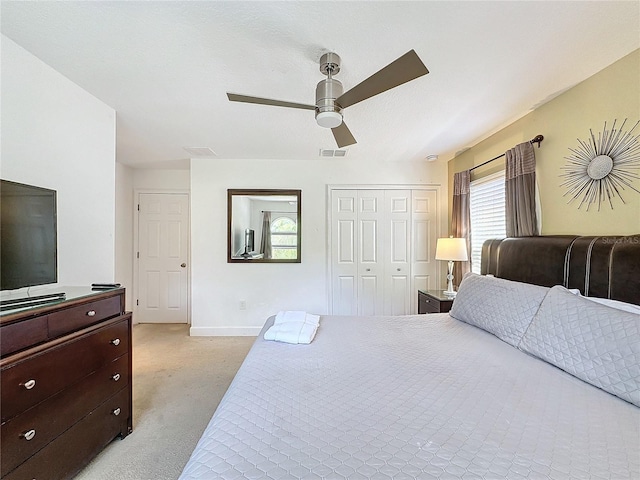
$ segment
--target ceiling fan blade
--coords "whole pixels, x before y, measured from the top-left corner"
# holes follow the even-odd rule
[[[338,146],[340,148],[347,146],[352,145],[357,143],[355,139],[346,125],[343,121],[339,126],[331,129]]]
[[[276,100],[257,97],[235,94],[231,93],[227,93],[228,99],[231,101],[247,103],[260,104],[264,105],[285,107],[311,110],[315,110],[315,105],[302,104],[293,102],[289,102]]]
[[[424,75],[430,73],[413,49],[405,54],[346,92],[336,99],[336,102],[340,107],[345,108],[350,106]]]

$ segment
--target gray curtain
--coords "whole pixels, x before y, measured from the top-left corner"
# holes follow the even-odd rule
[[[272,254],[271,231],[270,233],[271,225],[271,212],[265,210],[263,213],[262,232],[260,248],[260,253],[262,253],[264,259],[272,259]]]
[[[538,236],[535,199],[535,155],[533,145],[529,142],[517,145],[506,152],[505,198],[506,232],[507,237]]]
[[[470,171],[466,170],[454,174],[452,215],[451,228],[451,234],[456,238],[466,238],[467,250],[470,259],[471,251],[471,235],[470,212]],[[469,260],[466,262],[454,262],[454,284],[458,287],[464,275],[471,270],[471,264]]]

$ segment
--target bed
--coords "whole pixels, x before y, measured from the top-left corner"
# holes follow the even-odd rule
[[[322,316],[316,337],[308,346],[266,341],[260,334],[212,418],[181,475],[181,479],[515,479],[640,479],[640,314],[632,312],[640,302],[640,236],[621,237],[544,237],[487,242],[483,258],[484,274],[465,277],[450,314],[439,314],[393,317],[358,317]],[[606,288],[607,306],[584,297],[585,290],[599,293]],[[512,268],[518,262],[525,266],[533,251],[539,260],[530,267]],[[549,270],[557,272],[558,278],[547,278]],[[554,268],[538,268],[544,261]],[[578,282],[578,270],[586,272]],[[270,318],[263,332],[273,323]]]

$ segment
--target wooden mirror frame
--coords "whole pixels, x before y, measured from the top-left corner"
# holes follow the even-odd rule
[[[227,263],[301,263],[301,190],[275,189],[227,189],[228,218],[227,227],[228,234],[227,237]],[[241,258],[233,255],[232,229],[233,221],[232,217],[233,213],[233,198],[238,196],[291,196],[296,198],[297,204],[297,213],[296,217],[297,227],[297,257],[292,259]]]

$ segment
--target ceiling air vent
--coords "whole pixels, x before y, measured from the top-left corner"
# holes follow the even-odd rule
[[[193,157],[214,157],[218,155],[210,148],[208,147],[183,147],[185,151],[186,151]]]
[[[344,157],[348,154],[346,149],[320,149],[319,154],[319,156],[324,157]]]

